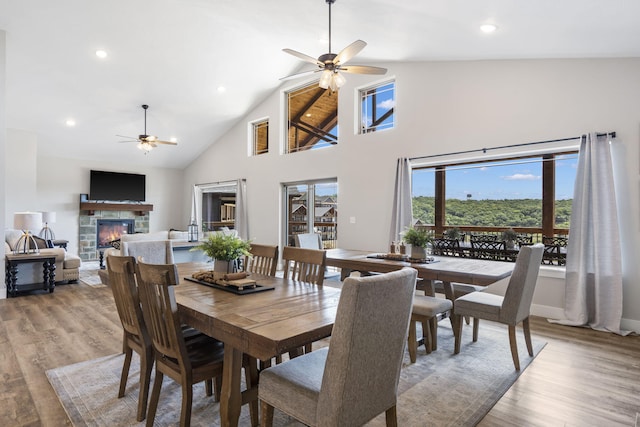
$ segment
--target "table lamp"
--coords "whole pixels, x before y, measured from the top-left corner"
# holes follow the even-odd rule
[[[56,222],[56,212],[42,212],[42,221],[44,225],[39,234],[40,237],[46,240],[55,240],[55,235],[52,229],[47,224]]]
[[[42,212],[18,212],[14,214],[14,228],[22,230],[24,234],[23,234],[15,245],[14,252],[16,254],[40,253],[36,242],[31,232],[38,229],[42,224]]]

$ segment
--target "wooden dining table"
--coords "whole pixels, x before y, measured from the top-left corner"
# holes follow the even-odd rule
[[[174,289],[179,312],[183,321],[210,336],[224,342],[224,362],[220,406],[221,426],[237,426],[242,404],[257,401],[257,387],[241,392],[241,376],[243,353],[259,360],[268,360],[289,350],[330,336],[335,318],[340,292],[338,288],[320,287],[306,283],[268,276],[252,275],[259,285],[274,288],[260,292],[241,295],[184,280],[195,272],[211,268],[211,264],[201,263],[183,263],[177,265],[181,283]]]
[[[454,301],[453,282],[485,286],[492,284],[511,275],[515,264],[508,262],[457,257],[438,256],[432,257],[432,262],[423,263],[381,258],[386,254],[362,250],[338,249],[329,249],[326,255],[326,265],[341,268],[341,277],[346,277],[351,271],[368,272],[378,272],[383,273],[398,270],[404,267],[414,267],[418,272],[418,277],[423,280],[417,285],[417,289],[424,290],[427,295],[434,295],[434,281],[438,280],[442,282],[446,298]],[[455,325],[459,320],[457,316],[452,316],[452,321],[454,325],[454,334],[458,329]]]

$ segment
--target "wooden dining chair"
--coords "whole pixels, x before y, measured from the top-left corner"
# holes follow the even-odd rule
[[[311,283],[319,286],[323,285],[326,262],[326,252],[323,250],[309,249],[286,246],[283,250],[284,273],[284,277],[294,280]]]
[[[181,326],[173,286],[179,282],[175,265],[161,265],[139,262],[137,276],[142,309],[155,354],[156,371],[147,419],[147,426],[151,427],[154,422],[164,375],[168,376],[181,385],[182,391],[182,402],[180,426],[190,426],[192,399],[192,388],[194,383],[206,381],[206,396],[212,396],[212,379],[216,380],[216,393],[220,390],[219,383],[222,375],[223,361],[223,345],[220,341],[210,338],[196,341],[188,345],[181,332]],[[216,395],[216,401],[220,396]]]
[[[112,290],[118,314],[124,331],[123,340],[123,351],[125,355],[118,394],[119,398],[124,397],[133,350],[140,356],[140,374],[138,404],[136,420],[141,421],[145,420],[146,413],[150,380],[153,363],[153,351],[152,344],[145,325],[135,278],[135,258],[131,256],[118,256],[112,255],[107,258],[107,267],[110,285]]]
[[[278,246],[254,244],[252,242],[250,251],[251,255],[246,257],[244,263],[246,272],[260,274],[275,277],[276,274],[279,250]]]
[[[397,426],[396,406],[397,391],[415,288],[417,271],[411,267],[389,273],[364,277],[350,277],[345,280],[341,293],[329,347],[312,352],[265,370],[261,374],[258,392],[261,403],[262,427],[270,427],[273,421],[274,407],[297,419],[306,425],[334,427],[363,425],[380,413],[385,412],[387,426]]]
[[[543,254],[544,245],[540,243],[535,245],[521,247],[504,297],[486,292],[474,292],[456,299],[454,303],[454,315],[459,316],[467,315],[474,317],[473,338],[474,343],[478,338],[478,329],[479,319],[490,320],[508,325],[511,353],[516,370],[520,369],[515,330],[518,323],[522,322],[525,340],[529,355],[533,356],[529,324],[529,318],[530,308]],[[455,354],[459,353],[461,340],[462,322],[457,321],[458,330],[455,336]]]

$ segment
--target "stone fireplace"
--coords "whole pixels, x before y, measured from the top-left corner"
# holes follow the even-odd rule
[[[119,239],[122,234],[131,234],[135,232],[135,220],[131,219],[98,219],[97,222],[96,233],[97,231],[96,240],[97,249],[104,249],[112,246],[112,242]]]
[[[104,210],[86,211],[81,208],[79,219],[79,256],[84,261],[92,261],[99,260],[99,252],[110,246],[109,242],[118,238],[123,232],[130,233],[138,232],[145,233],[149,232],[149,212],[136,212],[131,210]],[[99,233],[99,225],[103,225],[103,231]]]

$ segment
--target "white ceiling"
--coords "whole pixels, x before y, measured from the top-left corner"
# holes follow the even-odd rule
[[[321,0],[0,0],[0,29],[7,31],[6,127],[37,132],[39,151],[43,155],[112,161],[134,164],[183,168],[223,134],[249,110],[279,86],[279,78],[300,70],[302,62],[281,51],[286,47],[317,57],[328,50],[328,6]],[[337,0],[333,6],[332,49],[335,53],[358,38],[369,44],[351,63],[441,60],[536,58],[640,57],[640,0]],[[144,129],[142,104],[149,104],[147,132],[163,139],[178,138],[178,147],[163,146],[144,156],[133,143],[119,144],[116,134],[138,136]],[[479,25],[488,22],[497,24],[499,28],[492,36],[479,32]],[[97,49],[105,49],[110,55],[102,60],[94,56]],[[72,129],[64,124],[69,117],[78,123]],[[226,92],[219,93],[217,87],[226,86]]]

